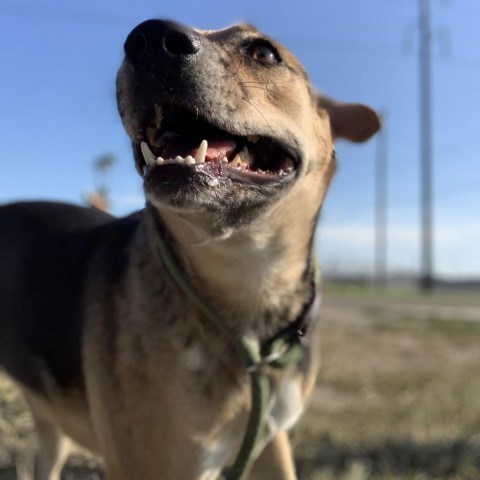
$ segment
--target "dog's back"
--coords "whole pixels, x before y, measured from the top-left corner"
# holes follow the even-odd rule
[[[115,223],[110,215],[95,210],[69,205],[44,202],[14,204],[0,208],[0,263],[1,267],[0,284],[0,362],[14,378],[32,390],[43,390],[44,374],[47,370],[59,386],[80,386],[81,381],[80,349],[86,270],[92,268],[86,260],[101,242],[108,242],[109,225]]]

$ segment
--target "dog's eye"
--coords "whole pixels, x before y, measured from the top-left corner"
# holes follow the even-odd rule
[[[250,56],[256,61],[265,65],[274,65],[280,63],[281,59],[278,53],[273,46],[262,44],[258,44],[252,46],[249,50]]]

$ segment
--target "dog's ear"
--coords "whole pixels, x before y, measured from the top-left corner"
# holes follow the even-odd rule
[[[317,94],[317,110],[326,110],[329,116],[332,133],[334,137],[340,137],[355,142],[363,142],[367,140],[379,130],[381,126],[380,118],[376,112],[370,108],[364,105],[355,103],[344,103],[333,100],[320,94]]]

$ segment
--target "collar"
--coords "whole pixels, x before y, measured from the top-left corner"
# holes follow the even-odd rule
[[[311,292],[309,300],[306,302],[297,318],[271,338],[262,344],[261,349],[261,355],[264,362],[275,368],[283,368],[302,359],[305,346],[314,327],[319,317],[319,313],[321,302],[321,296],[319,287],[320,279],[320,272],[318,263],[313,257],[311,261],[310,286]]]

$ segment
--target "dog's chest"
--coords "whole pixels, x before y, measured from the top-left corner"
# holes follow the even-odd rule
[[[265,435],[260,439],[257,452],[262,450],[272,439],[277,433],[290,429],[296,422],[300,416],[303,410],[303,399],[300,380],[294,378],[288,377],[278,382],[275,389],[272,391],[267,412],[265,418]],[[228,429],[224,429],[215,444],[204,450],[201,480],[210,480],[216,479],[224,467],[233,462],[240,446],[240,442],[243,437],[244,431],[239,434]]]
[[[277,387],[272,393],[269,405],[269,409],[267,414],[266,421],[271,437],[280,431],[284,431],[289,429],[296,423],[303,411],[303,399],[301,383],[299,378],[286,377],[280,381]]]

